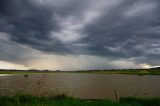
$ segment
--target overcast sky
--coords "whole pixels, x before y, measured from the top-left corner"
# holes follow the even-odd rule
[[[159,65],[160,61],[160,0],[0,0],[0,68],[32,69],[43,69],[58,70],[56,69],[65,70],[105,69],[120,68],[145,68]]]

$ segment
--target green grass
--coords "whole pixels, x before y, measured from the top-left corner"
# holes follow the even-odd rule
[[[160,75],[160,70],[117,70],[113,71],[100,71],[98,72],[97,70],[97,73],[112,74],[125,74],[138,75]]]
[[[132,104],[134,106],[160,106],[160,98],[147,98],[133,97],[129,97],[125,98],[120,98],[120,103],[123,104],[123,103],[128,104]]]
[[[53,71],[44,72],[46,71],[40,71],[34,72],[30,71],[26,72],[28,71],[24,72],[26,71],[14,71],[10,70],[12,71],[0,71],[0,74],[44,74],[59,73],[80,73],[95,74],[124,74],[139,75],[160,75],[160,70],[101,70],[87,71],[89,70],[85,71],[65,71],[67,72],[63,71],[59,72]]]
[[[109,100],[85,100],[79,99],[68,97],[67,97],[64,95],[60,95],[53,97],[36,97],[24,95],[17,95],[12,97],[6,96],[0,96],[0,106],[160,106],[160,98],[149,98],[151,99],[143,98],[132,98],[134,97],[122,98],[118,101],[120,102],[116,102]]]

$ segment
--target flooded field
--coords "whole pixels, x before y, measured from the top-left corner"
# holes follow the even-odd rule
[[[158,75],[146,75],[142,76],[134,75],[110,74],[97,74],[75,73],[54,73],[52,74],[40,74],[18,75],[0,75],[0,95],[14,95],[18,92],[22,92],[26,94],[38,96],[52,96],[64,93],[64,94],[75,97],[86,99],[102,99],[107,98],[115,100],[115,89],[117,92],[118,97],[131,96],[160,97],[160,76]]]

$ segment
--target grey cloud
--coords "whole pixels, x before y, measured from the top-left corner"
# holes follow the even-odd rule
[[[10,40],[10,35],[7,33],[0,33],[0,60],[12,62],[18,63],[17,62],[21,64],[22,62],[30,59],[33,59],[37,56],[33,55],[34,50],[33,50],[28,47],[24,45],[22,45],[18,43],[11,41]]]
[[[158,57],[160,57],[160,42],[160,15],[158,11],[160,8],[160,4],[159,0],[119,0],[109,0],[107,1],[103,0],[99,1],[99,4],[102,4],[108,3],[110,5],[107,5],[102,8],[101,5],[98,8],[98,1],[94,0],[45,0],[47,1],[41,0],[0,0],[0,32],[2,32],[10,34],[10,41],[15,43],[19,45],[26,45],[34,49],[45,52],[50,53],[63,55],[67,54],[86,55],[91,55],[102,56],[113,59],[130,58],[140,58],[133,60],[139,63],[147,61],[149,64],[157,64],[154,62],[149,62],[147,60],[155,59],[156,62],[159,62]],[[62,39],[58,36],[60,36],[64,38],[68,36],[75,37],[76,41],[70,42],[63,42],[66,41]],[[13,45],[5,41],[1,42],[1,48],[10,48],[5,46]],[[9,56],[5,55],[7,51],[1,53],[1,59],[5,60]],[[9,60],[14,60],[24,56],[17,56],[19,55],[10,53],[14,58]],[[51,38],[52,31],[54,36],[56,31],[58,37],[54,37]],[[79,26],[76,30],[70,27],[75,25]],[[69,23],[68,27],[63,26],[63,22]],[[57,20],[57,16],[63,20],[60,21]],[[19,47],[15,45],[15,50],[18,50]],[[73,17],[73,20],[66,20]],[[117,5],[116,2],[120,2]],[[77,37],[83,37],[80,39]],[[2,58],[3,56],[6,58]]]

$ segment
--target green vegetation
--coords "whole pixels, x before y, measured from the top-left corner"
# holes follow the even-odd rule
[[[126,98],[122,98],[118,101],[120,102],[116,102],[108,100],[85,100],[79,99],[68,97],[67,97],[64,95],[60,95],[53,97],[48,98],[46,97],[36,97],[24,95],[17,95],[12,97],[6,96],[0,96],[0,106],[160,106],[160,98],[153,98],[149,99],[141,98],[130,98],[132,97]]]
[[[132,97],[129,97],[125,98],[121,98],[120,100],[120,104],[124,104],[122,103],[127,104],[131,104],[131,106],[160,106],[160,98],[152,98],[148,99],[150,98],[146,98]]]
[[[41,70],[42,71],[36,70],[37,71],[33,70],[0,70],[0,74],[40,74],[55,73],[87,73],[91,74],[89,73],[93,74],[91,73],[96,74],[129,74],[133,75],[131,74],[136,75],[160,75],[160,70],[152,70],[136,69],[126,69],[124,70],[94,70],[78,71],[47,71],[49,70],[45,71]]]
[[[99,73],[110,74],[130,74],[133,75],[131,74],[136,75],[160,75],[160,70],[113,70],[115,71],[112,70],[110,71],[95,71],[95,73]]]

